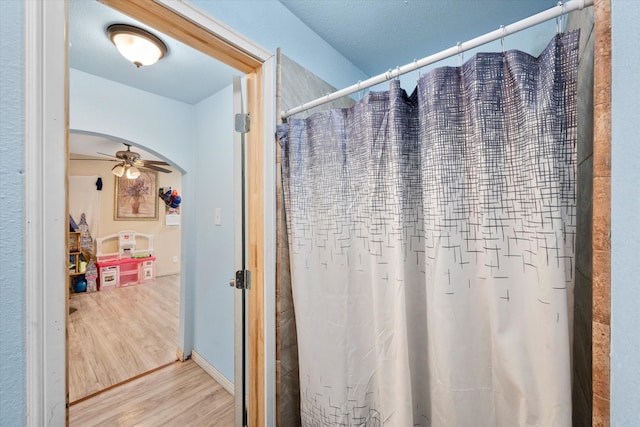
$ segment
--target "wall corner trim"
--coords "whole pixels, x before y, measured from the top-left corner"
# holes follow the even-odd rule
[[[66,133],[67,129],[66,110],[66,82],[67,65],[66,32],[67,9],[66,2],[25,2],[25,69],[24,89],[25,173],[25,323],[26,345],[25,365],[26,391],[26,426],[57,426],[66,424],[66,354],[65,350],[66,308],[66,292],[61,283],[66,283],[67,278],[65,253],[67,224],[66,211],[66,197],[56,197],[62,186],[66,195]]]

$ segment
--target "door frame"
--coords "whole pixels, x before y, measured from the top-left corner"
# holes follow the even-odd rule
[[[25,117],[25,328],[26,342],[25,373],[27,426],[64,425],[67,421],[67,387],[66,320],[68,309],[68,289],[61,283],[66,283],[67,178],[68,162],[68,6],[66,1],[24,1],[25,79],[24,93]],[[275,425],[275,70],[275,59],[271,53],[217,20],[187,3],[176,0],[100,0],[106,4],[245,73],[246,77],[247,109],[251,114],[253,131],[247,134],[248,178],[248,257],[252,280],[249,302],[249,381],[249,426]]]

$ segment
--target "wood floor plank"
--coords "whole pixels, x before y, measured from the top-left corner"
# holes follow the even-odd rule
[[[154,282],[121,288],[115,288],[87,294],[73,294],[68,306],[77,309],[69,316],[68,333],[69,363],[69,398],[72,402],[175,360],[178,343],[179,313],[179,275],[159,277]]]
[[[102,426],[219,426],[224,427],[233,425],[233,397],[194,362],[190,360],[185,362],[177,362],[152,373],[107,391],[71,406],[69,412],[69,426]]]

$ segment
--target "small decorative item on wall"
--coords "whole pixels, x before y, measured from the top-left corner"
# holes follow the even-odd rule
[[[158,196],[164,203],[166,207],[165,224],[167,226],[180,226],[180,205],[182,200],[179,194],[177,189],[173,189],[173,191],[171,187],[163,187],[158,190]]]
[[[180,213],[180,209],[181,197],[179,194],[177,189],[171,189],[171,187],[164,187],[159,189],[159,193],[158,194],[159,198],[163,200],[166,206],[167,211],[169,214]]]
[[[135,179],[128,179],[124,176],[120,177],[116,177],[115,194],[114,220],[158,220],[157,177],[157,172],[148,170],[140,170],[140,176]]]

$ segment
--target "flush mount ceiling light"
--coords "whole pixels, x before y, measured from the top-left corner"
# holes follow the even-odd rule
[[[113,24],[108,27],[106,31],[108,36],[122,55],[138,67],[145,65],[151,65],[155,63],[167,53],[167,47],[164,42],[151,33],[141,28],[125,24]]]

